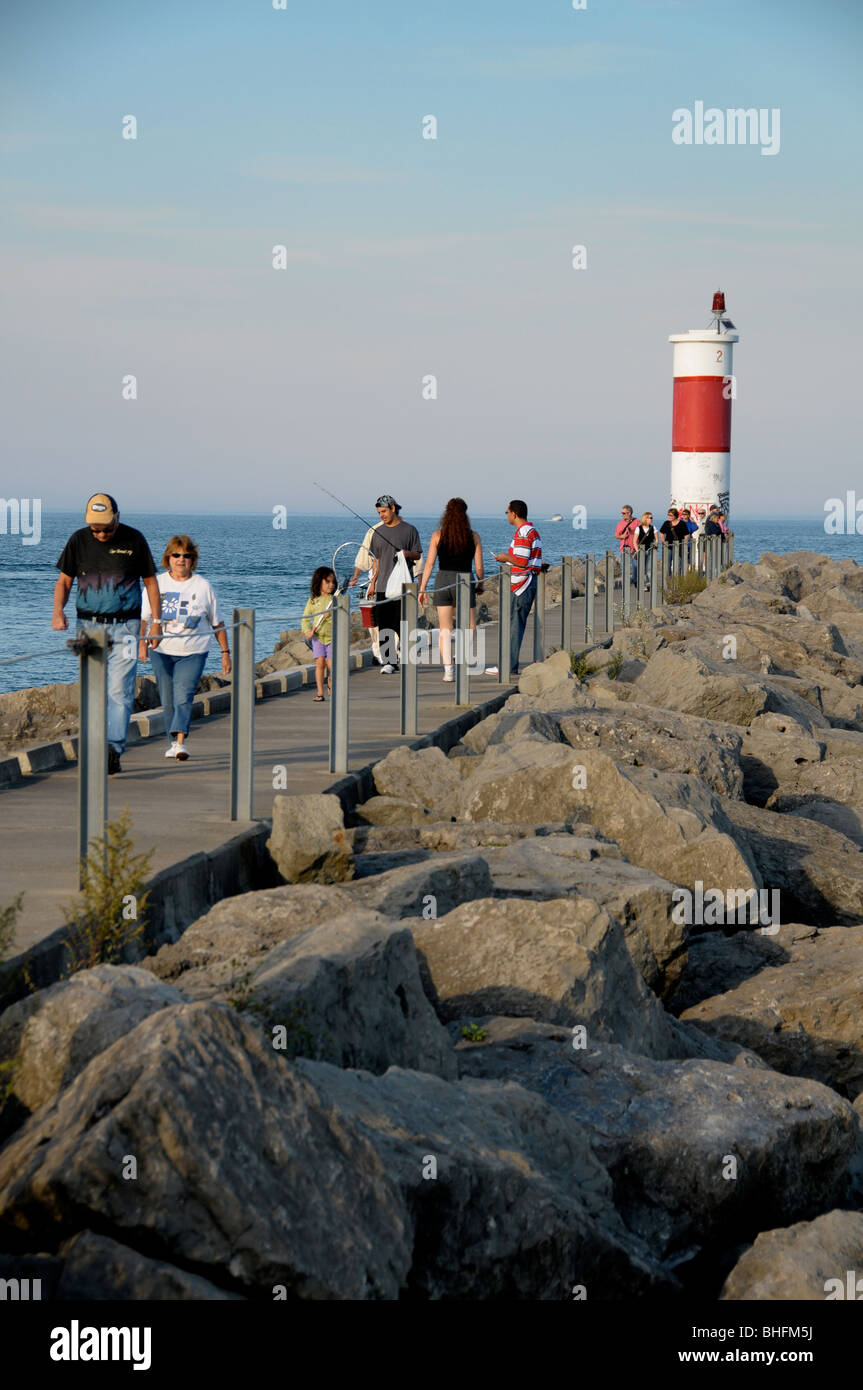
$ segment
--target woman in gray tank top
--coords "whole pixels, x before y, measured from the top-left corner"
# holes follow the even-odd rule
[[[427,601],[427,587],[436,559],[439,566],[435,588],[431,591],[438,611],[440,631],[440,651],[444,669],[443,681],[454,681],[454,666],[452,652],[452,637],[457,575],[464,572],[470,575],[475,566],[476,582],[470,585],[470,629],[475,631],[476,623],[475,595],[481,593],[484,574],[481,537],[471,527],[466,502],[461,498],[453,498],[448,501],[441,520],[440,528],[433,533],[427,559],[420,583],[419,598],[421,605]]]

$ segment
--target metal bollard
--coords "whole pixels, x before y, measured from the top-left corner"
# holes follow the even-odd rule
[[[416,736],[418,732],[418,668],[417,664],[418,650],[418,587],[415,582],[402,587],[400,626],[400,731],[401,735]]]
[[[456,577],[455,629],[454,635],[455,647],[455,702],[457,706],[469,704],[468,646],[470,605],[470,574],[459,572]]]
[[[649,553],[650,595],[649,611],[658,611],[661,601],[660,589],[661,579],[661,569],[658,544],[654,544]]]
[[[329,772],[348,772],[348,742],[350,650],[350,593],[337,594],[334,600],[332,612],[332,693],[330,705],[329,750]],[[401,660],[406,655],[402,649]]]
[[[231,711],[230,810],[230,820],[253,820],[253,754],[255,687],[254,653],[255,611],[252,607],[232,610],[232,626],[234,641]]]
[[[584,636],[586,645],[591,643],[595,636],[595,596],[594,591],[595,569],[595,557],[592,553],[585,557],[585,627]],[[564,649],[569,651],[569,646]]]
[[[636,601],[638,609],[643,609],[645,602],[646,566],[645,567],[646,553],[644,547],[639,544],[637,552],[637,572]]]
[[[79,656],[78,816],[78,887],[83,888],[86,863],[91,841],[101,839],[104,843],[107,818],[107,673],[108,635],[104,627],[91,627],[67,643]]]
[[[501,565],[499,574],[498,656],[499,683],[508,684],[511,676],[511,588],[509,567]]]
[[[542,662],[545,657],[544,643],[546,578],[545,572],[540,571],[534,574],[533,582],[536,586],[536,590],[533,608],[534,621],[533,636],[533,662]]]
[[[572,649],[572,597],[573,575],[573,556],[563,556],[561,570],[561,645],[564,652]]]
[[[605,580],[606,634],[612,634],[614,629],[614,604],[615,582],[614,574],[615,564],[613,551],[607,550],[605,554]]]

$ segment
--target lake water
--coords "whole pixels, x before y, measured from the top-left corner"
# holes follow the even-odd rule
[[[213,583],[225,617],[234,606],[256,608],[256,658],[270,655],[281,629],[298,626],[313,569],[320,564],[331,564],[337,547],[348,542],[335,561],[338,574],[348,578],[366,526],[348,514],[290,517],[284,529],[274,529],[272,515],[248,516],[154,514],[128,513],[122,519],[144,532],[158,564],[166,540],[179,529],[193,536],[200,550],[199,571]],[[24,546],[21,536],[0,534],[0,659],[40,652],[15,665],[0,665],[0,692],[56,681],[71,681],[77,678],[76,659],[65,647],[66,634],[54,632],[50,625],[56,561],[69,535],[84,523],[81,513],[42,513],[40,543]],[[735,559],[756,561],[763,552],[805,550],[863,561],[863,536],[826,535],[822,517],[811,520],[744,520],[735,522]],[[616,544],[612,538],[616,518],[591,517],[585,530],[573,530],[568,517],[557,523],[539,517],[535,519],[543,541],[544,558],[555,565],[564,553],[580,555],[591,549],[598,555]],[[474,514],[471,522],[482,538],[489,574],[497,570],[491,555],[507,548],[513,532],[503,516],[490,517]],[[440,518],[405,516],[417,526],[425,547]],[[205,670],[219,671],[218,650],[214,642]],[[70,620],[74,617],[74,591],[65,609]]]

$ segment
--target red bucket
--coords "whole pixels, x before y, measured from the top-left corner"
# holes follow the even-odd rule
[[[361,601],[360,606],[362,625],[365,628],[372,629],[375,625],[373,615],[374,603],[370,601],[369,602]]]

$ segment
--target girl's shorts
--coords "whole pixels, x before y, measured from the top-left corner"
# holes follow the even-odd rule
[[[324,657],[331,659],[332,649],[332,643],[325,644],[316,638],[312,638],[312,651],[315,658]]]

